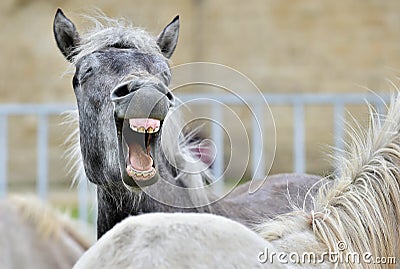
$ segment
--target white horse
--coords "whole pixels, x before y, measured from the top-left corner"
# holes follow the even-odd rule
[[[88,228],[71,220],[33,197],[27,196],[10,196],[9,198],[0,201],[0,268],[5,269],[18,269],[27,268],[50,269],[70,269],[78,259],[90,245],[93,240],[79,233]]]
[[[206,214],[152,214],[128,218],[107,233],[83,255],[74,268],[246,268],[283,268],[395,268],[395,259],[399,254],[397,248],[398,244],[400,211],[400,95],[393,99],[384,120],[376,116],[372,108],[370,110],[371,121],[366,132],[360,128],[351,134],[351,141],[345,155],[340,159],[334,180],[321,187],[315,200],[314,210],[296,209],[275,219],[264,221],[258,228],[258,235],[241,225],[224,218]]]
[[[126,268],[245,268],[263,268],[257,256],[267,245],[273,250],[272,246],[250,229],[239,223],[218,215],[195,213],[151,213],[125,219],[99,239],[97,243],[85,253],[74,267],[76,269],[105,268],[109,269]],[[278,264],[275,268],[285,268]]]

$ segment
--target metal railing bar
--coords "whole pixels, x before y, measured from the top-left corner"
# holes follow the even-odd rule
[[[29,114],[36,115],[47,115],[51,114],[53,115],[60,114],[66,111],[76,109],[76,106],[69,104],[59,103],[61,104],[52,103],[54,104],[0,104],[0,115],[25,115]]]
[[[334,117],[333,121],[334,125],[334,146],[337,150],[335,151],[336,157],[340,157],[341,153],[344,149],[345,145],[344,143],[345,127],[345,111],[343,103],[338,102],[334,104],[333,113],[334,111]]]
[[[214,183],[213,188],[214,192],[218,194],[223,193],[224,183],[224,140],[222,126],[223,116],[221,104],[213,103],[212,108],[212,118],[214,122],[211,127],[211,136],[212,140],[215,144],[216,148],[216,157],[213,164],[213,171],[215,178],[218,181]]]
[[[78,212],[79,218],[80,220],[85,222],[89,221],[89,217],[88,216],[89,210],[88,199],[89,193],[88,186],[89,182],[86,180],[80,180],[78,183]]]
[[[252,115],[252,145],[251,149],[252,173],[254,179],[263,179],[265,175],[265,170],[264,151],[263,142],[264,144],[263,137],[264,133],[263,128],[263,108],[261,104],[254,105],[254,112],[253,110],[254,115]]]
[[[0,115],[0,198],[2,198],[6,196],[8,187],[7,188],[8,166],[8,118],[4,115]]]
[[[40,114],[38,119],[37,144],[37,192],[40,198],[47,201],[48,195],[48,116],[44,114]]]
[[[382,99],[386,101],[390,100],[390,95],[386,94],[378,96],[373,94],[359,94],[355,93],[343,94],[318,94],[303,94],[299,93],[289,94],[266,94],[262,94],[269,104],[282,105],[299,103],[308,104],[322,104],[331,105],[336,102],[356,104],[366,104],[366,102],[375,102]],[[243,104],[243,101],[254,103],[263,103],[263,99],[261,95],[255,94],[244,94],[239,97],[233,95],[221,94],[211,94],[207,94],[207,99],[210,99],[228,104]],[[204,99],[204,94],[187,93],[179,95],[180,100],[185,101],[196,99]],[[207,100],[200,101],[198,103],[207,103]]]
[[[305,173],[305,164],[306,156],[304,142],[305,144],[305,122],[304,107],[303,103],[299,102],[294,105],[293,110],[293,126],[294,132],[293,136],[294,150],[294,171],[297,173]]]

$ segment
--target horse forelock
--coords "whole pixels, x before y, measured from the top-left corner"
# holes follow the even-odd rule
[[[136,27],[126,19],[115,19],[109,18],[101,14],[96,16],[84,16],[95,25],[80,36],[80,45],[74,49],[73,63],[75,64],[85,56],[99,50],[111,47],[122,48],[134,48],[143,53],[154,54],[161,54],[160,48],[157,44],[156,38],[140,27]]]

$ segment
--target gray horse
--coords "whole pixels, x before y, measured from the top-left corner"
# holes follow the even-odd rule
[[[295,196],[294,204],[302,204],[306,191],[320,179],[316,176],[288,174],[272,176],[255,194],[248,195],[248,184],[244,184],[222,200],[217,201],[212,193],[205,189],[207,179],[201,162],[194,162],[187,137],[175,130],[181,130],[180,117],[173,112],[175,99],[168,87],[171,77],[168,61],[176,47],[179,29],[179,16],[174,18],[156,38],[145,31],[131,26],[124,22],[109,19],[103,17],[95,20],[96,27],[83,35],[79,35],[74,25],[62,12],[58,9],[54,22],[54,33],[57,44],[66,59],[75,66],[73,85],[77,101],[79,120],[80,151],[85,173],[89,181],[97,185],[98,205],[98,238],[127,216],[153,212],[206,212],[225,216],[249,226],[264,218],[291,211],[292,207],[286,195]],[[197,174],[191,171],[204,171]]]

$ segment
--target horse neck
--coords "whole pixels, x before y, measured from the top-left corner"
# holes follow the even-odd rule
[[[115,224],[119,222],[130,214],[135,215],[137,214],[137,206],[134,204],[130,204],[131,201],[135,201],[134,196],[138,199],[141,198],[137,195],[133,195],[132,200],[125,192],[121,187],[117,186],[112,187],[100,185],[97,187],[98,207],[97,229],[98,239],[106,232],[112,228]]]
[[[98,237],[99,238],[116,224],[127,217],[133,215],[137,215],[145,213],[158,212],[193,212],[200,211],[196,208],[183,208],[171,206],[167,203],[163,203],[163,198],[167,201],[180,200],[190,201],[191,197],[186,193],[184,188],[179,188],[181,191],[174,191],[171,187],[174,180],[173,176],[170,173],[167,167],[160,168],[161,172],[160,176],[162,177],[157,184],[149,187],[144,191],[131,191],[121,184],[117,183],[106,185],[97,185],[98,207],[98,217],[97,221]],[[152,197],[157,197],[157,199],[153,199]]]

